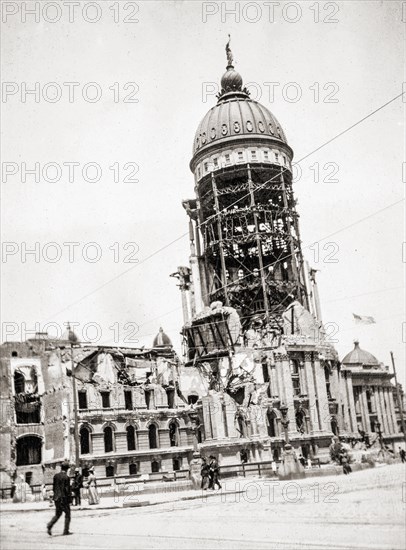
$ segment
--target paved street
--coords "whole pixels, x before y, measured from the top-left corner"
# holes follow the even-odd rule
[[[63,521],[58,521],[52,539],[45,533],[45,525],[53,511],[4,512],[1,517],[2,550],[83,549],[200,549],[313,549],[373,549],[380,550],[405,548],[405,504],[406,500],[405,465],[397,464],[354,473],[350,476],[323,477],[294,482],[246,481],[242,494],[218,495],[212,498],[174,502],[145,507],[108,510],[74,511],[71,529],[74,535],[62,537]]]

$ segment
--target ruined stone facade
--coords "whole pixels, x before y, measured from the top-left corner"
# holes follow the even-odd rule
[[[0,346],[1,382],[0,470],[4,486],[18,473],[32,484],[50,481],[57,464],[66,459],[76,463],[76,452],[84,472],[92,464],[98,478],[129,477],[156,479],[182,471],[188,473],[199,456],[216,455],[221,466],[280,460],[287,439],[305,457],[327,461],[333,434],[347,441],[372,441],[380,427],[384,443],[395,448],[403,439],[399,419],[399,401],[389,373],[372,355],[357,348],[340,361],[322,323],[315,271],[310,269],[302,254],[298,218],[292,184],[292,152],[279,121],[265,107],[250,99],[240,76],[234,69],[228,48],[228,64],[218,101],[200,123],[195,138],[191,167],[195,180],[195,197],[182,203],[189,217],[190,263],[173,274],[179,281],[184,316],[182,360],[175,355],[169,338],[160,330],[150,349],[90,348],[82,345],[69,335],[65,342],[42,336],[22,343],[8,342]]]

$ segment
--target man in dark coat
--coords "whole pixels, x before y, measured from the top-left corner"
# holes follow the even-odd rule
[[[209,457],[211,460],[209,467],[210,473],[210,484],[209,488],[213,489],[214,490],[216,485],[218,485],[219,489],[221,489],[221,485],[219,481],[219,465],[217,460],[215,456],[212,455]]]
[[[81,474],[80,473],[79,468],[76,468],[75,471],[74,477],[72,481],[72,491],[74,499],[74,505],[76,506],[81,504],[81,489],[83,486],[83,478]]]
[[[71,490],[70,485],[70,479],[67,473],[70,467],[69,463],[64,462],[61,466],[61,472],[56,474],[53,479],[53,497],[56,509],[55,515],[47,525],[47,531],[50,536],[53,535],[51,531],[54,524],[56,523],[63,513],[65,513],[65,522],[63,535],[70,535],[69,528],[71,516],[70,509]]]

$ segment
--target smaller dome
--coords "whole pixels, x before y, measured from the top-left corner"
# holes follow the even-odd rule
[[[171,340],[164,332],[162,327],[160,327],[159,332],[157,335],[154,339],[153,344],[153,348],[164,348],[173,347],[172,344]]]
[[[231,65],[228,66],[226,71],[223,75],[221,79],[221,83],[222,93],[225,93],[235,91],[241,91],[243,83],[243,80],[241,76],[238,72],[233,69],[235,68]]]
[[[379,366],[380,364],[376,357],[367,351],[363,350],[359,347],[359,342],[355,340],[354,345],[354,349],[343,358],[342,363],[346,365],[356,364],[369,365],[375,365]]]

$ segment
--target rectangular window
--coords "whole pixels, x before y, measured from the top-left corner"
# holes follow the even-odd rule
[[[279,154],[277,153],[275,153],[275,160],[278,164],[279,160]]]
[[[207,172],[208,172],[208,164],[206,161],[204,164],[204,171]]]
[[[217,168],[218,166],[218,158],[214,158],[213,160],[214,166],[214,168]]]
[[[199,177],[200,179],[201,174],[201,170],[199,166],[197,170],[198,179]]]
[[[251,156],[252,160],[257,160],[257,152],[254,150],[251,151]]]
[[[88,408],[87,401],[87,392],[85,391],[79,391],[78,394],[78,399],[79,409],[86,409]]]
[[[244,160],[243,153],[244,152],[240,151],[236,154],[238,155],[238,160],[239,162]]]
[[[268,151],[264,151],[264,159],[265,161],[269,161],[269,153]]]
[[[102,403],[102,407],[105,408],[110,408],[110,392],[103,391],[102,393],[101,391]]]
[[[225,161],[226,165],[230,164],[231,160],[230,159],[230,154],[225,154]]]
[[[125,409],[128,410],[132,410],[133,408],[132,394],[131,390],[126,390],[124,391],[125,405]]]

